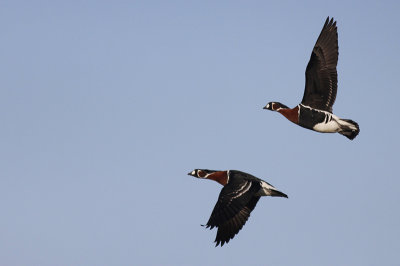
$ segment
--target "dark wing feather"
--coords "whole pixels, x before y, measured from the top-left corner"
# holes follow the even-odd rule
[[[337,72],[336,68],[338,60],[338,37],[336,23],[333,18],[330,21],[328,17],[312,51],[311,57],[306,69],[306,83],[303,98],[301,103],[316,109],[332,112],[332,107],[335,101],[337,92]]]
[[[216,240],[217,245],[221,243],[221,247],[226,242],[233,238],[241,229],[246,222],[251,212],[254,208],[260,196],[254,196],[261,188],[259,181],[242,179],[236,180],[232,179],[221,191],[217,202],[206,226],[211,229],[217,226],[218,230]]]
[[[239,232],[247,221],[249,217],[251,212],[255,207],[257,203],[260,198],[259,196],[255,196],[248,202],[246,206],[239,211],[236,215],[226,222],[218,227],[218,229],[215,241],[217,247],[220,243],[222,246],[230,241],[230,239],[233,239],[235,235]]]

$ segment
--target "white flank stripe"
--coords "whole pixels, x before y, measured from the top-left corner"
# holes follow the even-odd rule
[[[263,181],[262,180],[261,185],[262,187],[266,189],[271,189],[275,190],[275,186],[274,188],[272,185],[270,185],[267,183]]]
[[[303,104],[298,104],[308,109],[313,110],[317,110],[315,111],[322,112],[328,114],[333,114],[331,113],[330,112],[318,109],[312,108]]]

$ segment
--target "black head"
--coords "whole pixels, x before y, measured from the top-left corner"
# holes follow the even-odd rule
[[[270,102],[262,109],[267,109],[273,111],[278,111],[280,109],[284,109],[288,108],[287,106],[279,102]]]
[[[204,178],[209,174],[217,171],[213,170],[203,169],[194,169],[193,171],[188,173],[188,175],[193,176],[197,178]]]

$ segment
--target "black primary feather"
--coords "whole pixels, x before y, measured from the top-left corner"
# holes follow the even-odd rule
[[[337,70],[336,70],[338,59],[338,36],[336,22],[333,18],[329,20],[329,17],[328,17],[313,49],[310,60],[307,66],[305,75],[306,79],[305,89],[302,101],[301,103],[307,106],[317,109],[327,111],[332,113],[332,107],[335,101],[337,92]]]

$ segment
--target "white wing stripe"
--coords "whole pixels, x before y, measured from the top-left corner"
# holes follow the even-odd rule
[[[238,198],[239,197],[245,193],[249,190],[252,184],[253,183],[249,182],[245,181],[247,182],[242,185],[244,186],[242,186],[237,190],[239,191],[235,191],[236,196],[232,196],[232,199]]]

